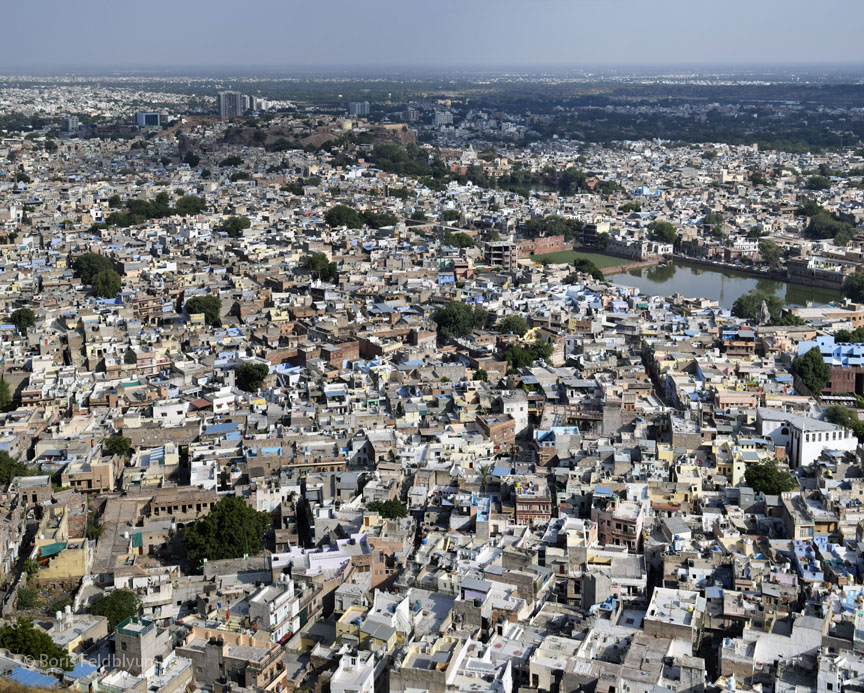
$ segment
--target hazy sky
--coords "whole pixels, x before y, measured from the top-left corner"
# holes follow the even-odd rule
[[[80,0],[76,2],[26,0],[4,3],[2,16],[5,29],[0,45],[0,70],[7,71],[22,67],[61,68],[187,67],[268,65],[285,68],[374,66],[390,68],[476,66],[563,66],[656,64],[678,65],[796,63],[864,63],[864,44],[859,36],[864,25],[864,0],[517,0],[170,0]]]

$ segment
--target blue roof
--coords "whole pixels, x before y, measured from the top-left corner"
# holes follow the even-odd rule
[[[235,422],[226,422],[212,425],[206,428],[204,432],[205,435],[215,435],[227,433],[233,431],[238,430],[238,424]]]
[[[12,672],[9,678],[23,685],[44,688],[54,688],[58,686],[58,680],[54,677],[43,674],[19,667],[15,667]]]
[[[83,678],[98,670],[96,666],[85,662],[77,662],[72,671],[67,673],[68,676],[72,678]]]

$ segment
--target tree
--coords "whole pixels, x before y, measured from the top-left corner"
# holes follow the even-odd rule
[[[182,161],[190,166],[190,168],[196,168],[200,162],[200,157],[192,152],[188,151],[183,155]]]
[[[227,218],[219,225],[218,230],[227,233],[228,236],[232,238],[238,238],[242,236],[242,231],[251,227],[251,222],[247,217],[237,216],[231,216]]]
[[[825,415],[826,420],[837,425],[842,426],[852,431],[854,435],[858,438],[859,442],[864,442],[864,424],[852,410],[840,405],[836,405],[826,408]]]
[[[387,226],[392,226],[398,223],[398,218],[393,214],[381,212],[376,212],[369,210],[364,210],[361,215],[362,224],[364,224],[370,228],[376,229]]]
[[[647,228],[651,239],[659,242],[668,243],[674,243],[677,234],[675,228],[669,221],[658,220],[650,223]]]
[[[25,464],[13,458],[5,451],[0,450],[0,487],[6,488],[14,477],[23,476],[30,476],[36,473]]]
[[[24,572],[31,578],[38,574],[40,566],[37,560],[33,558],[28,558],[24,561],[23,568]]]
[[[792,365],[791,370],[815,396],[819,396],[831,378],[831,366],[825,362],[818,347],[814,347],[805,354],[794,359]]]
[[[776,495],[793,490],[797,485],[795,478],[789,472],[779,469],[775,460],[767,460],[749,465],[745,471],[744,479],[747,485],[757,493],[768,495]]]
[[[827,177],[820,175],[815,175],[807,179],[805,186],[808,190],[819,191],[830,189],[831,185],[831,181]]]
[[[184,530],[183,541],[189,555],[194,561],[230,559],[258,553],[263,539],[271,524],[270,513],[256,511],[241,498],[236,496],[226,496],[216,503],[208,514],[200,517]]]
[[[345,227],[358,229],[363,226],[363,222],[359,214],[352,208],[348,206],[339,204],[333,207],[328,210],[325,215],[325,221],[328,226],[333,227],[338,227],[345,226]]]
[[[24,611],[34,609],[41,604],[40,594],[38,588],[23,586],[18,589],[15,607],[17,610]]]
[[[532,366],[537,360],[548,361],[555,349],[552,344],[538,338],[533,344],[528,347],[514,344],[509,346],[504,350],[503,355],[508,364],[511,369],[517,369]]]
[[[131,448],[131,441],[129,438],[121,436],[115,436],[103,440],[102,448],[104,454],[113,456],[126,457],[129,455]]]
[[[855,272],[847,277],[843,285],[842,291],[844,296],[857,303],[864,303],[864,272]]]
[[[388,519],[398,519],[407,517],[408,513],[405,505],[399,501],[395,500],[389,500],[385,501],[374,501],[368,504],[367,509],[371,511],[376,512],[383,518]]]
[[[122,283],[120,275],[112,269],[97,273],[93,278],[91,285],[92,290],[96,296],[106,298],[115,298],[119,293],[122,287]]]
[[[91,252],[87,252],[77,257],[73,263],[73,271],[76,277],[80,278],[82,282],[87,285],[91,285],[94,277],[101,272],[108,270],[112,270],[114,267],[110,259],[103,255]]]
[[[97,596],[91,603],[89,607],[89,613],[106,617],[108,621],[109,632],[114,631],[117,626],[125,620],[139,614],[140,601],[136,593],[127,589],[114,589],[109,594]]]
[[[243,164],[243,160],[238,156],[229,156],[220,161],[219,164],[220,167],[228,167],[239,166]]]
[[[443,242],[451,246],[458,248],[476,247],[476,242],[468,233],[462,232],[452,233],[448,231],[443,234]]]
[[[733,304],[731,311],[732,315],[746,320],[755,321],[759,320],[760,316],[762,303],[766,304],[771,320],[777,318],[782,314],[784,303],[780,298],[757,289],[744,294],[736,299]]]
[[[780,248],[774,241],[768,239],[764,239],[759,242],[759,252],[763,260],[771,266],[776,267],[780,265],[780,260],[783,256],[783,252]]]
[[[595,263],[585,258],[575,258],[573,262],[574,269],[578,272],[591,275],[595,280],[600,281],[605,280],[605,276]]]
[[[0,377],[0,412],[6,412],[10,407],[13,400],[9,384],[3,377]]]
[[[760,224],[756,224],[749,229],[746,235],[748,239],[757,239],[765,235],[764,227]]]
[[[485,327],[488,312],[478,307],[473,308],[461,302],[453,301],[435,311],[432,317],[433,321],[437,324],[439,337],[443,339],[465,337],[475,329]]]
[[[262,362],[243,362],[234,368],[237,387],[247,392],[256,392],[261,389],[263,383],[269,372],[269,367]]]
[[[484,369],[480,368],[475,370],[472,377],[473,380],[483,382],[488,382],[488,372]]]
[[[306,269],[314,276],[318,278],[322,281],[331,282],[335,281],[338,277],[338,264],[330,261],[325,253],[314,253],[303,258],[302,265]]]
[[[456,210],[452,210],[448,209],[442,211],[441,216],[443,221],[448,222],[457,221],[460,217],[460,213]]]
[[[208,325],[215,326],[220,325],[221,301],[218,296],[212,294],[208,294],[204,296],[196,296],[188,300],[185,305],[186,312],[191,315],[203,313],[205,317],[205,321]]]
[[[502,334],[514,334],[522,337],[527,333],[530,327],[527,321],[522,317],[518,315],[510,315],[502,319],[497,325],[498,332]]]
[[[32,619],[19,618],[16,624],[12,625],[7,623],[0,626],[0,648],[4,648],[13,653],[26,656],[40,663],[44,662],[46,667],[57,667],[68,671],[73,668],[73,664],[66,649],[55,644],[50,635],[43,631],[34,627]]]
[[[182,216],[186,216],[199,214],[205,210],[207,206],[205,200],[200,197],[192,195],[184,195],[175,202],[174,212]]]
[[[12,312],[9,319],[11,324],[15,325],[19,332],[26,335],[29,328],[34,326],[36,323],[36,317],[34,311],[29,308],[21,308]]]

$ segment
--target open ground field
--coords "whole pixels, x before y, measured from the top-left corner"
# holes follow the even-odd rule
[[[545,261],[552,264],[571,263],[578,258],[590,260],[600,269],[625,264],[629,261],[624,259],[603,254],[570,250],[555,252],[531,256],[531,259],[537,262],[541,262]]]

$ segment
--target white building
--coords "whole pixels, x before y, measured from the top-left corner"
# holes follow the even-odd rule
[[[374,693],[375,667],[374,653],[367,651],[361,651],[356,656],[347,654],[343,655],[336,670],[330,680],[330,687],[331,693]]]
[[[256,625],[260,629],[270,633],[272,641],[277,643],[297,632],[300,627],[299,611],[300,598],[295,592],[294,582],[287,576],[283,574],[279,583],[275,584],[262,586],[248,599],[249,611],[249,617]]]
[[[757,427],[761,435],[786,448],[791,467],[809,466],[819,458],[824,451],[834,451],[855,452],[858,445],[857,439],[851,431],[835,424],[771,408],[763,408],[757,409]]]

